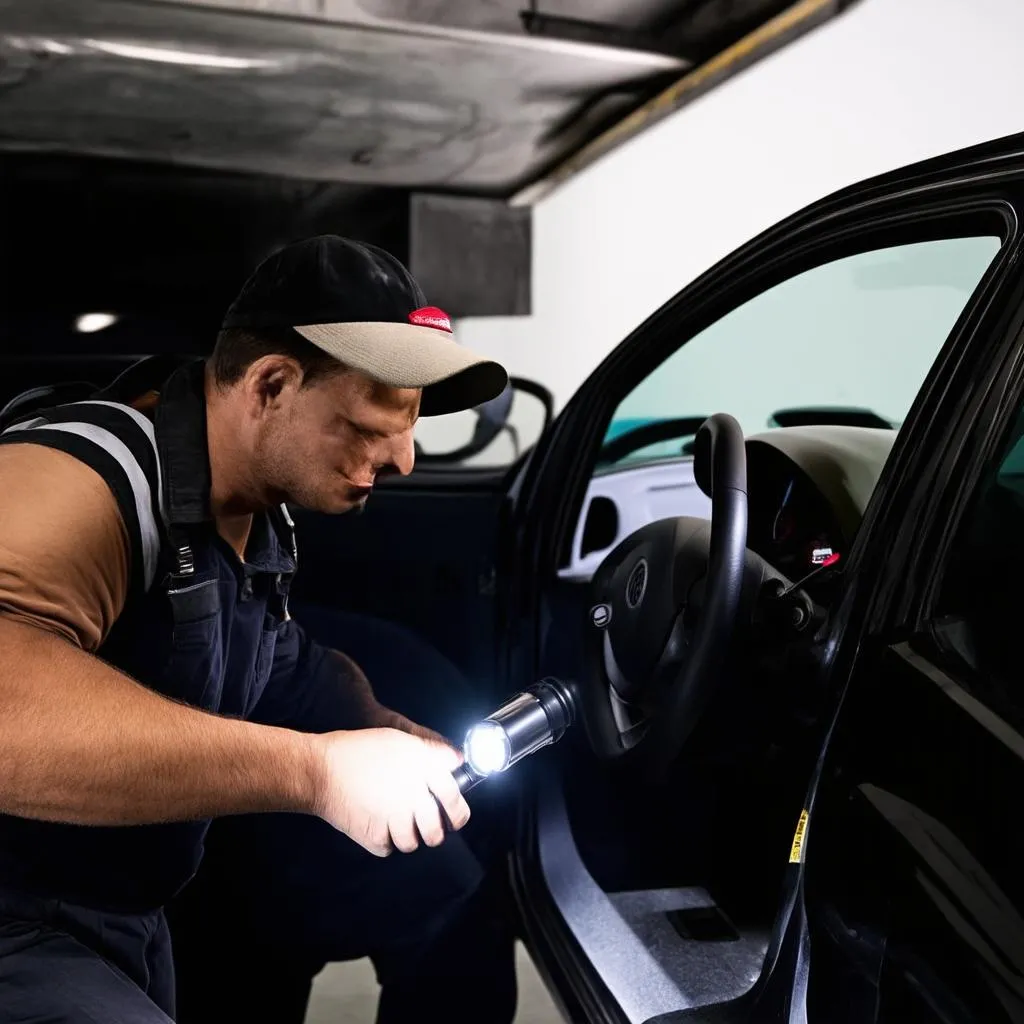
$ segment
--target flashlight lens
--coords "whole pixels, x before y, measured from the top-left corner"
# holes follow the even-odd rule
[[[471,769],[479,775],[485,776],[505,769],[509,764],[511,753],[509,741],[504,729],[496,723],[486,721],[473,726],[467,734],[464,746],[464,755]]]

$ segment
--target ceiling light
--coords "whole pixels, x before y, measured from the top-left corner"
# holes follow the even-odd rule
[[[64,42],[50,38],[31,36],[7,35],[2,38],[4,43],[14,49],[36,53],[43,52],[53,55],[67,56],[73,54],[73,47]]]
[[[279,62],[272,59],[231,56],[214,52],[195,51],[95,39],[85,39],[81,42],[89,48],[109,55],[127,59],[202,68],[225,70],[248,70],[280,67]]]
[[[105,329],[113,325],[118,319],[115,314],[100,312],[93,312],[80,315],[75,322],[75,329],[81,333],[94,333]]]

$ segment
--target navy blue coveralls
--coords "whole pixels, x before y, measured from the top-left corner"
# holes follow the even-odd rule
[[[0,815],[0,1021],[302,1021],[311,975],[327,961],[373,955],[383,988],[379,1020],[416,1020],[440,998],[479,984],[495,1021],[509,1021],[516,1001],[510,939],[485,896],[480,863],[460,834],[449,836],[441,848],[378,860],[316,818],[277,814],[192,822],[107,828],[65,825]],[[209,711],[316,733],[352,727],[333,656],[289,616],[287,595],[297,556],[286,511],[255,516],[244,563],[215,530],[209,507],[210,486],[201,361],[178,370],[162,385],[153,423],[119,402],[77,402],[36,414],[0,436],[0,443],[32,442],[62,449],[100,471],[117,498],[132,546],[133,581],[128,603],[98,655],[156,691]],[[214,868],[192,886],[206,842],[210,843]],[[177,1019],[174,959],[178,961],[181,1005]],[[164,907],[172,903],[175,957]]]

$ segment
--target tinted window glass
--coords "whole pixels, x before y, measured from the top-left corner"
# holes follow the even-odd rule
[[[653,421],[731,412],[749,434],[789,422],[828,421],[878,426],[901,423],[942,345],[1000,247],[1000,238],[984,236],[933,240],[864,252],[819,266],[783,282],[733,310],[678,349],[621,402],[608,429],[606,443]],[[687,436],[683,436],[643,446],[617,460],[621,464],[681,455]]]

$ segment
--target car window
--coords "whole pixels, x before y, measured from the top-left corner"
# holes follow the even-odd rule
[[[656,519],[669,516],[710,517],[710,501],[696,484],[690,455],[698,426],[711,414],[725,411],[736,417],[747,435],[788,426],[823,423],[896,428],[906,416],[934,360],[1003,243],[996,234],[923,241],[874,249],[825,263],[794,276],[748,300],[681,345],[621,400],[608,425],[562,576],[586,579],[617,541]]]
[[[685,455],[697,423],[714,412],[731,412],[748,434],[793,423],[822,421],[880,426],[901,424],[931,365],[1001,244],[996,235],[932,240],[863,252],[821,265],[785,281],[746,302],[688,341],[646,378],[618,406],[603,442],[614,458],[602,460],[605,469]]]

